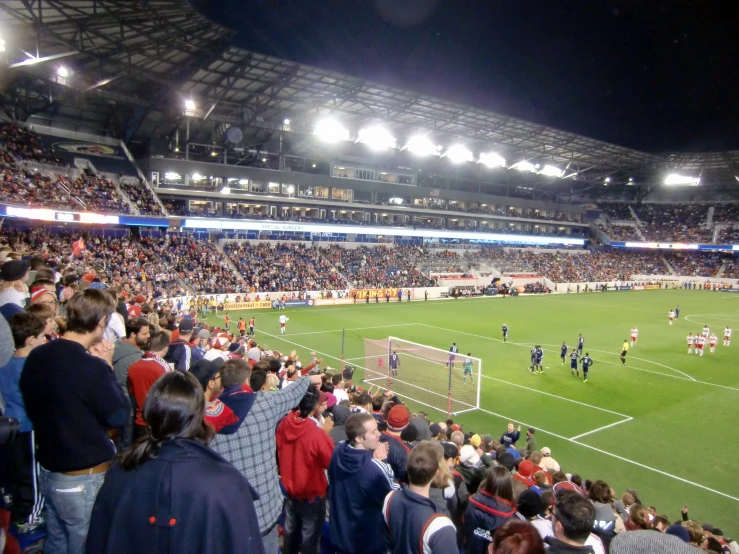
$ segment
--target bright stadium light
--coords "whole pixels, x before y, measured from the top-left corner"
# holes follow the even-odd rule
[[[169,172],[165,173],[165,179],[173,181],[175,180],[179,180],[181,179],[181,175],[177,173],[172,172]]]
[[[322,142],[332,144],[349,140],[349,131],[338,122],[331,119],[327,119],[318,122],[314,130],[314,135]]]
[[[384,128],[380,126],[374,126],[359,130],[357,142],[365,143],[370,149],[379,151],[388,149],[395,148],[396,144],[396,139]]]
[[[415,155],[421,157],[432,155],[437,153],[437,146],[426,136],[418,135],[410,138],[405,147],[406,150]]]
[[[4,39],[2,38],[0,38],[0,52],[4,52],[6,49],[6,44]]]
[[[70,71],[64,66],[59,66],[57,70],[57,75],[62,78],[65,79],[70,76]]]
[[[508,169],[515,169],[522,172],[535,172],[538,166],[528,161],[521,161],[513,165]]]
[[[289,126],[291,122],[289,118],[285,118],[283,122],[283,123],[285,126]]]
[[[478,162],[490,168],[501,167],[506,168],[506,161],[503,157],[498,154],[491,152],[486,153],[481,153]]]
[[[222,188],[220,192],[222,193],[220,194],[230,194],[231,190],[230,187],[226,186]]]
[[[457,164],[466,162],[470,162],[474,161],[474,157],[471,151],[462,145],[453,145],[446,150],[444,157],[448,158],[451,162]]]
[[[248,179],[239,179],[238,182],[239,185],[248,185]]]
[[[196,104],[194,100],[190,99],[186,99],[184,103],[185,105],[185,109],[188,111],[195,111],[196,107]]]
[[[545,165],[539,172],[539,174],[551,177],[561,178],[564,174],[564,170],[562,170],[555,166],[551,165]]]
[[[700,177],[696,177],[688,176],[677,174],[670,174],[664,179],[664,184],[670,186],[698,186],[700,183]]]
[[[191,176],[191,180],[197,182],[198,182],[204,179],[205,177],[197,173],[195,173]]]

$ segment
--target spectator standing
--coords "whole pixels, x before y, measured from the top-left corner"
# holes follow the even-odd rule
[[[543,540],[549,546],[548,552],[552,554],[594,554],[593,548],[586,544],[589,538],[595,521],[596,511],[590,500],[574,491],[557,492],[552,521],[554,537],[547,537]]]
[[[540,466],[546,471],[555,473],[560,471],[560,465],[555,459],[551,457],[551,449],[548,447],[543,447],[541,450],[542,458]]]
[[[180,323],[178,329],[180,334],[176,339],[172,341],[165,357],[166,361],[174,365],[174,368],[181,371],[189,371],[192,363],[204,357],[202,351],[198,348],[193,348],[190,343],[194,329],[193,321],[189,318],[184,318]]]
[[[325,473],[329,466],[334,447],[334,443],[328,433],[333,425],[331,418],[327,418],[322,422],[321,413],[325,411],[328,395],[311,385],[301,400],[297,410],[289,413],[280,423],[277,429],[276,438],[280,477],[287,497],[283,553],[291,554],[300,552],[304,554],[314,554],[318,552],[321,534],[326,514],[326,497],[328,485]]]
[[[524,457],[529,458],[533,452],[537,451],[535,433],[535,429],[531,428],[527,428],[527,433],[526,442],[524,450]]]
[[[376,419],[370,413],[358,412],[350,416],[346,424],[347,441],[338,444],[333,454],[328,472],[329,483],[329,535],[336,552],[340,554],[384,554],[386,550],[382,509],[384,500],[388,493],[400,487],[395,481],[392,469],[386,462],[388,447],[386,443],[381,443]]]
[[[438,442],[421,441],[409,455],[407,465],[408,486],[390,492],[384,500],[383,515],[388,532],[391,554],[444,554],[458,551],[456,540],[456,529],[449,518],[438,512],[438,506],[429,498],[431,484],[439,473],[443,457],[443,449]]]
[[[108,429],[119,427],[125,423],[130,413],[130,404],[126,393],[118,384],[112,369],[113,344],[101,339],[115,306],[111,297],[96,289],[86,289],[70,299],[67,309],[67,331],[63,337],[35,348],[29,355],[20,380],[20,388],[34,429],[46,503],[47,534],[46,551],[76,554],[84,551],[93,502],[102,484],[116,450],[108,435]],[[68,490],[77,490],[78,494],[69,495]]]
[[[143,411],[145,400],[150,389],[159,378],[166,373],[173,370],[162,358],[169,348],[169,334],[164,331],[152,335],[149,340],[149,349],[140,360],[131,365],[128,372],[128,381],[127,386],[130,393],[135,417],[133,432],[133,439],[136,440],[143,435],[146,429],[146,422],[143,417]]]
[[[28,289],[26,283],[30,267],[29,262],[22,260],[10,260],[4,262],[0,271],[0,312],[7,320],[15,313],[23,311],[23,307],[28,294]]]
[[[245,478],[230,464],[206,446],[215,433],[203,422],[204,399],[202,390],[195,377],[181,372],[170,372],[151,386],[142,413],[150,432],[121,456],[109,471],[94,505],[90,531],[87,541],[87,554],[102,554],[139,551],[143,548],[152,552],[244,552],[263,554],[263,549],[253,502],[256,493]]]
[[[202,359],[197,361],[192,364],[190,370],[198,380],[203,388],[206,409],[212,404],[214,400],[223,390],[220,370],[224,363],[222,357],[212,361]]]
[[[346,441],[347,439],[345,428],[347,420],[351,413],[349,407],[342,404],[338,404],[333,407],[332,412],[333,426],[329,433],[335,444],[339,443],[341,441]]]
[[[520,439],[520,434],[521,426],[519,425],[517,431],[515,428],[513,423],[509,423],[507,428],[507,432],[502,435],[500,440],[501,444],[508,448],[515,448],[515,443]]]
[[[407,482],[406,467],[408,458],[411,448],[401,437],[401,433],[410,423],[410,414],[408,409],[402,405],[397,405],[388,410],[387,429],[382,432],[381,441],[388,444],[388,456],[387,460],[393,470],[395,476],[399,482],[403,483]]]
[[[20,425],[16,437],[5,446],[10,472],[13,500],[11,510],[11,519],[22,531],[38,524],[40,514],[43,507],[43,497],[37,487],[38,479],[37,465],[35,461],[35,447],[32,423],[27,414],[19,385],[22,372],[28,356],[33,349],[45,343],[44,329],[45,325],[41,319],[33,314],[21,312],[12,316],[9,323],[16,351],[7,364],[0,368],[0,389],[5,406],[4,415],[18,420]]]
[[[490,470],[481,485],[480,490],[469,498],[469,502],[464,519],[464,537],[466,541],[466,554],[485,554],[493,538],[493,532],[516,514],[516,508],[513,504],[513,486],[510,472],[502,467],[495,467]]]
[[[128,376],[129,368],[136,362],[142,359],[144,352],[149,347],[150,331],[150,327],[148,321],[143,318],[132,318],[127,321],[125,325],[126,333],[125,337],[116,342],[113,357],[113,367],[117,382],[124,387],[128,386]]]
[[[248,480],[260,496],[255,503],[256,512],[265,552],[269,554],[276,554],[278,547],[277,521],[282,511],[283,501],[275,459],[276,446],[275,429],[280,420],[299,403],[312,381],[320,387],[321,375],[301,377],[292,386],[277,392],[252,392],[248,384],[250,373],[249,365],[245,360],[234,359],[226,361],[221,368],[221,378],[224,391],[206,414],[216,415],[228,408],[232,413],[232,423],[223,427],[212,443],[212,448],[237,468]]]

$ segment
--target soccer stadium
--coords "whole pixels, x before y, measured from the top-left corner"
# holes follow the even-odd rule
[[[88,553],[121,552],[377,553],[739,552],[739,487],[733,481],[739,447],[739,381],[732,330],[739,325],[739,151],[653,152],[634,149],[434,96],[236,47],[235,31],[215,23],[183,0],[141,2],[8,0],[0,3],[0,392],[2,457],[0,515],[4,552]]]

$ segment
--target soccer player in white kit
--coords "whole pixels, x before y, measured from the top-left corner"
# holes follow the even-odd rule
[[[706,338],[699,334],[696,338],[696,352],[699,356],[703,356],[704,347],[706,340]]]
[[[704,327],[702,331],[702,336],[707,339],[710,335],[710,330],[708,326],[706,325],[704,325]]]
[[[283,314],[279,316],[280,330],[281,334],[285,334],[285,327],[286,323],[289,319]]]
[[[669,320],[669,324],[672,325],[673,325],[673,321],[675,317],[675,313],[674,311],[670,311],[668,314]]]
[[[631,329],[631,347],[634,347],[637,341],[638,335],[638,329],[635,327]]]
[[[727,326],[724,331],[724,337],[723,344],[724,346],[728,346],[730,345],[730,341],[732,330]]]
[[[695,343],[696,337],[693,336],[692,332],[687,336],[688,350],[688,354],[692,354],[693,352],[693,347]],[[697,354],[697,350],[696,348],[696,352]]]
[[[712,334],[709,339],[710,352],[711,354],[715,353],[715,350],[717,342],[717,336],[714,334]]]

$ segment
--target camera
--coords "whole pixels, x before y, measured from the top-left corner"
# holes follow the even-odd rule
[[[354,371],[355,373],[355,369],[354,367],[350,365],[346,365],[343,370],[342,375],[343,379],[347,381],[351,381],[353,376]]]

